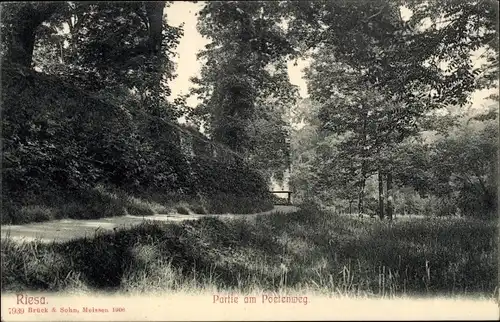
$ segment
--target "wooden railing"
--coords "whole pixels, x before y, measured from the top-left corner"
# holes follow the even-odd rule
[[[274,194],[275,193],[286,193],[287,195],[287,200],[286,204],[289,205],[291,205],[291,196],[293,192],[294,191],[286,190],[272,190],[274,191],[269,191]]]

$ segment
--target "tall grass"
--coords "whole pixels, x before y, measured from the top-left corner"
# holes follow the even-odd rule
[[[58,244],[22,243],[5,240],[2,244],[2,290],[109,290],[131,292],[218,290],[248,293],[257,290],[272,292],[307,291],[335,295],[391,297],[406,295],[481,295],[491,297],[497,290],[497,255],[495,222],[463,219],[418,219],[391,223],[368,219],[341,217],[316,209],[306,209],[294,213],[259,216],[254,220],[237,219],[225,220],[210,218],[180,223],[145,223],[134,228]]]

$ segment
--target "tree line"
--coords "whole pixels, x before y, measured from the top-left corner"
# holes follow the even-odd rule
[[[77,2],[8,4],[2,7],[2,65],[36,69],[112,105],[98,113],[109,113],[116,108],[135,130],[117,132],[113,143],[98,143],[99,147],[107,146],[116,151],[97,161],[105,163],[120,155],[122,165],[109,164],[104,172],[129,171],[128,178],[140,178],[139,173],[148,173],[150,182],[163,178],[156,186],[173,186],[182,171],[176,164],[179,143],[172,139],[175,135],[157,120],[174,121],[182,115],[197,129],[204,128],[207,137],[225,145],[243,157],[251,168],[269,176],[281,174],[287,166],[286,159],[295,158],[297,174],[294,183],[303,193],[318,196],[323,192],[352,204],[356,195],[358,212],[364,213],[367,193],[375,175],[378,182],[378,215],[393,217],[395,187],[411,187],[424,196],[431,187],[442,187],[432,193],[441,199],[461,193],[470,197],[472,192],[482,194],[488,206],[492,199],[489,184],[491,164],[476,164],[476,173],[456,174],[455,166],[464,165],[463,160],[453,159],[452,146],[465,145],[478,152],[471,135],[460,136],[468,127],[458,127],[457,137],[446,136],[430,147],[419,141],[424,131],[448,131],[459,117],[434,117],[435,111],[466,106],[474,91],[497,86],[498,73],[497,4],[493,1],[418,1],[412,0],[326,1],[229,1],[204,3],[198,15],[198,31],[211,42],[197,55],[202,64],[201,74],[191,80],[195,84],[188,95],[169,101],[168,81],[175,77],[173,58],[183,27],[170,26],[163,12],[170,2]],[[7,166],[15,154],[29,146],[27,136],[42,137],[41,130],[35,125],[29,135],[22,131],[19,111],[27,109],[13,102],[11,111],[5,110]],[[311,103],[299,101],[297,88],[288,78],[287,62],[306,57],[312,62],[306,73]],[[310,122],[298,135],[292,126],[294,113]],[[495,140],[494,125],[485,126],[475,135]],[[475,65],[471,54],[480,50],[483,64]],[[188,96],[196,96],[200,103],[193,107],[185,103]],[[481,146],[485,161],[496,150]],[[80,164],[76,167],[67,167],[68,174],[82,173]],[[493,112],[477,122],[487,123],[497,115]],[[85,155],[92,150],[91,164],[99,153],[85,146]],[[294,133],[295,146],[291,147],[287,139]],[[43,156],[49,147],[37,143]],[[167,161],[157,151],[169,151]],[[440,169],[447,155],[447,172]],[[21,122],[34,123],[31,115]],[[27,175],[26,169],[11,176]],[[86,133],[104,133],[94,128]],[[78,151],[71,158],[81,159]],[[51,111],[37,117],[44,119]],[[73,139],[76,134],[64,137]]]

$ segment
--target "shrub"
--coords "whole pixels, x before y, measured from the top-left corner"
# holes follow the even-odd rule
[[[38,222],[51,220],[57,218],[57,211],[56,209],[40,205],[29,205],[21,207],[20,211],[19,216],[25,218],[25,222]]]
[[[190,211],[184,206],[178,206],[177,205],[176,210],[179,214],[188,215],[190,214]]]
[[[137,203],[131,203],[127,204],[126,209],[128,214],[134,216],[150,216],[155,215],[155,213],[148,205]]]

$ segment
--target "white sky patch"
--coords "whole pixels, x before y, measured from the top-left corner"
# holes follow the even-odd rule
[[[177,56],[174,60],[177,65],[176,73],[177,77],[170,82],[169,85],[172,92],[171,96],[171,100],[175,99],[178,95],[188,94],[189,90],[193,85],[189,78],[198,76],[201,68],[201,63],[196,58],[196,54],[206,46],[209,42],[207,39],[203,38],[196,28],[197,18],[196,13],[203,7],[203,3],[193,3],[181,1],[173,2],[164,12],[167,16],[167,19],[170,25],[178,26],[184,23],[184,35],[180,40],[177,50]],[[196,105],[196,99],[191,97],[187,104]]]
[[[310,64],[310,60],[298,59],[295,67],[295,61],[289,61],[287,64],[288,70],[288,74],[290,79],[290,83],[299,87],[300,96],[304,98],[308,97],[307,84],[303,70],[305,68]]]
[[[404,6],[400,6],[400,10],[401,16],[404,21],[408,21],[411,17],[413,14],[412,10]]]
[[[66,34],[70,32],[69,26],[68,23],[64,22],[62,26],[62,30],[60,31],[59,32],[59,33]]]

